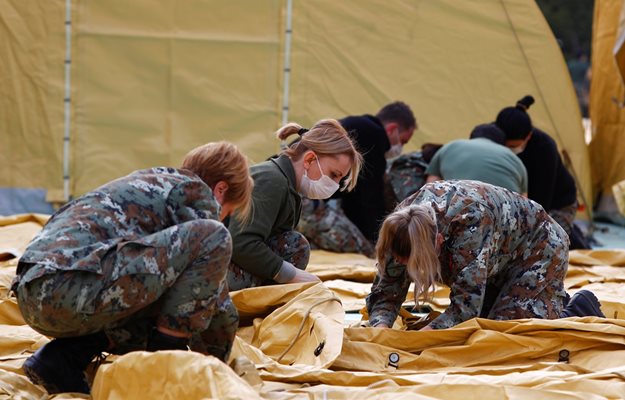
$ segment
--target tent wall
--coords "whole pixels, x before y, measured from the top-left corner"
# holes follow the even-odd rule
[[[589,146],[589,150],[593,168],[592,182],[595,195],[606,191],[610,195],[612,185],[625,179],[625,119],[625,87],[615,60],[614,50],[622,57],[625,48],[615,48],[617,36],[625,34],[625,22],[622,12],[624,5],[623,0],[603,0],[595,2],[592,47],[592,76],[590,96],[590,115],[592,123],[592,140]]]
[[[400,99],[412,105],[420,127],[408,149],[415,149],[423,142],[443,143],[456,138],[467,138],[476,124],[493,121],[501,107],[512,105],[525,94],[533,94],[537,103],[529,110],[534,124],[552,135],[559,145],[560,150],[566,149],[583,188],[589,194],[590,170],[581,119],[574,91],[563,57],[546,21],[534,1],[520,0],[492,1],[462,1],[450,0],[396,1],[390,2],[370,0],[355,3],[319,0],[295,2],[291,108],[292,119],[309,124],[321,117],[333,117],[354,113],[374,113],[387,102]]]
[[[270,139],[278,118],[280,49],[281,1],[186,1],[168,0],[159,2],[111,0],[102,2],[79,1],[77,62],[73,157],[73,192],[79,194],[120,175],[136,169],[156,165],[179,165],[186,152],[197,145],[216,140],[231,140],[241,146],[242,150],[259,161],[278,148],[278,141]]]
[[[237,143],[256,162],[277,151],[279,143],[271,134],[279,125],[281,114],[285,0],[264,1],[240,0],[225,2],[215,0],[163,1],[157,6],[145,0],[94,2],[74,0],[74,60],[72,64],[71,194],[78,195],[131,170],[154,165],[177,165],[189,148],[211,140],[226,139]],[[471,2],[450,0],[367,0],[343,2],[329,0],[293,1],[293,18],[289,118],[306,126],[321,118],[376,112],[383,104],[400,98],[412,106],[421,127],[407,150],[415,150],[422,142],[441,142],[467,137],[473,125],[494,120],[499,109],[530,93],[538,100],[530,112],[535,124],[550,133],[570,155],[584,188],[588,189],[590,172],[577,105],[562,55],[537,5],[531,0],[476,0]],[[55,11],[50,17],[40,10],[29,15],[28,26],[47,23],[58,13],[59,30],[52,54],[34,54],[35,62],[50,58],[58,63],[53,79],[41,82],[54,107],[53,117],[38,121],[37,135],[47,132],[41,152],[56,148],[52,157],[42,153],[33,158],[46,167],[46,180],[32,173],[2,175],[0,185],[61,187],[61,176],[62,114],[62,2],[54,1]],[[2,132],[3,140],[14,140],[15,159],[28,164],[26,142],[15,137],[27,128],[23,119],[13,117],[14,110],[31,104],[31,88],[26,93],[12,88],[14,102],[6,108],[13,130]],[[0,35],[1,46],[16,46],[13,39]],[[5,16],[6,3],[0,3],[0,12]],[[27,76],[17,76],[17,81],[27,83]],[[52,41],[45,34],[38,41]]]
[[[63,186],[62,155],[63,149],[64,105],[65,1],[35,1],[5,0],[0,3],[0,186],[55,189],[61,194]]]

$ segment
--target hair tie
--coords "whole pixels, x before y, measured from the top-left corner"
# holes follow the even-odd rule
[[[305,133],[309,131],[309,129],[304,128],[300,128],[297,133],[300,137],[304,135]]]

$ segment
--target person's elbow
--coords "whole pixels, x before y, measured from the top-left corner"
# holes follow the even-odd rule
[[[429,183],[437,181],[443,180],[443,178],[437,175],[428,175],[427,180],[426,178],[426,183]]]

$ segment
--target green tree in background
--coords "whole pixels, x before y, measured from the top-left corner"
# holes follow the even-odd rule
[[[589,72],[590,64],[589,59],[591,52],[592,29],[594,0],[537,0],[538,5],[543,13],[559,43],[567,64],[575,90],[583,117],[588,117],[590,83]]]
[[[564,55],[567,60],[573,59],[582,53],[590,55],[591,45],[594,0],[537,0],[538,5],[545,16],[555,36],[560,43]]]

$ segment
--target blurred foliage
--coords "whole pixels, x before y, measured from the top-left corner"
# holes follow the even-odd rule
[[[537,0],[538,5],[542,11],[561,47],[566,59],[569,60],[577,57],[581,52],[590,55],[592,32],[592,27],[594,0]]]

